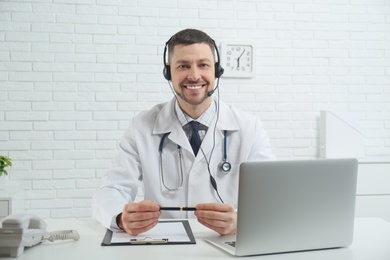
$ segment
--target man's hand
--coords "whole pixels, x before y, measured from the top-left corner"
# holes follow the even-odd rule
[[[216,203],[205,203],[196,205],[195,215],[200,223],[209,228],[217,232],[221,235],[228,235],[236,233],[237,219],[237,215],[234,208],[232,204]]]
[[[140,234],[149,230],[157,225],[159,217],[161,216],[160,206],[156,202],[152,201],[143,201],[136,203],[129,203],[125,205],[122,213],[118,216],[117,221],[118,227],[124,230],[129,234],[134,236]]]

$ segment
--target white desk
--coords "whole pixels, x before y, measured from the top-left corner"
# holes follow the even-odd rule
[[[197,241],[197,245],[164,245],[130,246],[117,246],[103,247],[100,245],[106,230],[100,224],[93,220],[89,219],[55,219],[46,221],[48,225],[48,231],[53,231],[67,229],[76,229],[80,234],[80,241],[69,240],[65,241],[46,242],[31,248],[26,248],[24,254],[17,259],[42,260],[97,259],[112,259],[116,260],[125,259],[142,259],[149,260],[167,259],[171,260],[202,259],[218,259],[233,258],[233,257],[202,240],[203,237],[214,233],[200,225],[198,222],[191,220],[190,223]],[[385,260],[390,259],[390,223],[380,219],[366,218],[358,218],[355,223],[354,242],[350,247],[338,249],[312,251],[295,253],[260,256],[255,256],[247,259],[276,260],[341,260]],[[4,257],[0,259],[16,259]]]

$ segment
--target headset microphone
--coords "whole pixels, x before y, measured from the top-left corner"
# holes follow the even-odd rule
[[[217,78],[217,86],[212,90],[207,93],[208,98],[209,97],[212,96],[217,89],[218,89],[219,85],[219,78]]]
[[[208,97],[212,96],[216,89],[217,88],[213,89],[213,90],[208,92],[207,95]]]
[[[216,89],[213,89],[213,90],[207,93],[208,98],[209,97],[212,96]]]

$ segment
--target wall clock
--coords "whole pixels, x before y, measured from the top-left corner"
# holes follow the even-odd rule
[[[221,66],[225,69],[224,73],[221,77],[242,78],[250,78],[254,76],[254,56],[254,43],[230,42],[221,42],[221,54],[220,52],[221,59]]]

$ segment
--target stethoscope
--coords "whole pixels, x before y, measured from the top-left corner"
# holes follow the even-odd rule
[[[220,164],[220,168],[223,173],[229,173],[231,170],[231,165],[227,160],[227,130],[224,130],[224,144],[223,155],[223,159],[221,163]]]
[[[170,133],[170,132],[164,134],[161,138],[159,146],[160,162],[160,171],[162,183],[164,187],[165,188],[169,191],[176,191],[180,189],[182,187],[183,183],[183,174],[182,161],[182,157],[181,146],[177,144],[178,156],[179,154],[180,174],[180,184],[175,188],[167,187],[164,180],[163,165],[163,150],[164,142],[166,138]],[[219,166],[221,171],[222,172],[226,174],[230,172],[232,167],[231,168],[231,164],[227,161],[227,130],[223,130],[224,138],[223,144],[224,142],[223,151],[223,158]]]

